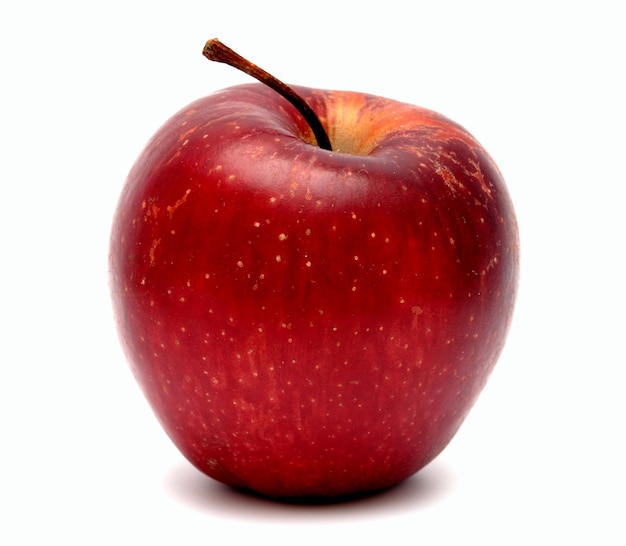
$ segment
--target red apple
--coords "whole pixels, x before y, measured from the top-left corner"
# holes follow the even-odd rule
[[[121,340],[137,380],[167,434],[193,465],[218,481],[273,497],[337,496],[386,488],[412,475],[440,453],[455,434],[482,389],[501,352],[512,315],[518,279],[518,232],[513,208],[499,169],[478,142],[458,124],[426,109],[367,94],[295,88],[326,128],[333,150],[321,149],[300,112],[272,89],[257,83],[228,88],[192,103],[168,120],[150,141],[129,174],[114,217],[110,249],[111,289]]]

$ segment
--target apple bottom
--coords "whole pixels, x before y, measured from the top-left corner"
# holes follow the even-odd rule
[[[241,490],[257,493],[270,498],[285,499],[304,499],[339,498],[379,491],[394,486],[417,472],[424,465],[415,463],[410,455],[383,447],[374,449],[362,447],[356,442],[346,448],[329,447],[323,455],[309,445],[297,448],[285,440],[284,449],[294,449],[296,453],[288,457],[262,451],[242,451],[231,452],[233,459],[230,469],[216,458],[189,461],[203,473],[225,484]],[[217,453],[229,447],[216,446]]]
[[[264,347],[261,341],[247,340],[256,353],[246,351],[247,359],[233,357],[231,366],[206,366],[203,382],[175,372],[180,366],[163,355],[153,377],[141,374],[139,379],[163,427],[184,456],[203,473],[227,485],[276,498],[339,497],[385,489],[408,478],[434,459],[452,439],[477,397],[492,366],[489,361],[476,372],[457,356],[471,354],[472,344],[468,339],[456,354],[444,343],[440,350],[440,358],[455,365],[430,367],[418,359],[398,358],[394,365],[378,365],[377,355],[390,348],[383,336],[370,332],[366,343],[371,358],[356,360],[357,350],[363,352],[362,345],[344,346],[341,358],[326,360],[324,346],[317,347],[319,360],[304,361],[304,355],[280,346]],[[281,354],[284,364],[262,368],[255,358],[278,362]],[[398,346],[406,347],[405,339],[397,337]],[[235,346],[247,347],[241,339]]]
[[[417,437],[401,431],[414,426],[411,414],[398,423],[391,417],[381,417],[377,424],[359,416],[358,427],[349,417],[343,424],[321,425],[317,434],[311,434],[311,425],[296,423],[284,424],[292,417],[286,416],[281,420],[269,419],[275,423],[261,424],[251,415],[248,422],[241,422],[230,438],[221,435],[188,437],[199,424],[192,424],[171,438],[188,460],[203,473],[223,483],[238,489],[253,491],[268,497],[280,498],[339,497],[381,490],[395,485],[410,477],[436,457],[454,435],[464,416],[454,416],[455,424],[442,426],[447,436],[432,437],[434,430],[426,431]],[[398,431],[386,429],[389,418]],[[273,431],[271,426],[284,428],[284,432]],[[432,429],[442,423],[433,422]]]
[[[320,436],[319,440],[298,441],[289,433],[266,438],[262,446],[252,447],[246,444],[246,437],[251,435],[243,430],[236,435],[242,437],[230,442],[220,438],[198,438],[191,442],[187,439],[172,437],[174,442],[185,456],[195,467],[208,476],[234,488],[255,492],[268,497],[279,498],[306,498],[339,497],[381,490],[395,485],[410,477],[436,457],[443,447],[431,448],[416,459],[414,453],[423,451],[419,445],[412,444],[408,438],[400,438],[393,441],[395,447],[389,447],[390,439],[360,431],[348,431],[348,439],[335,443],[336,432],[326,437]],[[447,437],[436,443],[441,446],[446,444],[451,439]],[[354,432],[362,437],[351,436]]]
[[[437,453],[429,454],[424,461],[415,461],[408,447],[404,452],[398,449],[391,449],[383,445],[373,448],[355,440],[343,446],[330,446],[320,449],[315,444],[297,445],[286,439],[276,447],[279,453],[273,453],[269,450],[234,449],[225,445],[214,445],[211,450],[218,454],[230,451],[231,465],[226,465],[218,458],[194,458],[194,445],[189,448],[188,460],[203,473],[225,484],[241,490],[250,491],[272,498],[284,499],[337,498],[368,493],[392,487],[413,475],[435,457]],[[289,456],[281,454],[281,450],[291,450],[295,453]]]

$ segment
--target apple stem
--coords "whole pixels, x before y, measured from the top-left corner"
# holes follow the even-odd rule
[[[331,143],[326,131],[312,108],[291,88],[267,72],[241,56],[214,38],[207,41],[203,50],[203,55],[210,60],[227,64],[244,72],[268,86],[285,98],[298,110],[310,127],[320,148],[332,151]]]

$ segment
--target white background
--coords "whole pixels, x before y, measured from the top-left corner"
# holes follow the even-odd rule
[[[624,190],[626,179],[624,16],[619,1],[415,1],[174,1],[46,2],[4,2],[0,12],[0,177],[1,296],[0,383],[0,543],[5,544],[238,544],[372,544],[384,542],[426,544],[625,544],[624,352]],[[215,36],[289,83],[369,92],[433,108],[463,124],[485,145],[504,173],[518,213],[522,244],[522,275],[516,316],[506,349],[485,391],[459,434],[435,462],[400,487],[355,503],[319,507],[286,506],[236,493],[200,475],[185,462],[156,423],[121,354],[112,322],[107,285],[107,242],[112,213],[127,171],[149,137],[170,115],[193,100],[222,87],[250,81],[245,75],[201,57],[203,42]]]

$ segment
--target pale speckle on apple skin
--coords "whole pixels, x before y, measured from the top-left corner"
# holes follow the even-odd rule
[[[173,204],[166,207],[167,212],[170,217],[171,218],[178,208],[186,202],[188,197],[191,192],[191,189],[186,189],[184,195]]]
[[[149,262],[151,267],[155,266],[156,260],[156,252],[157,248],[161,243],[161,238],[158,238],[154,239],[150,247],[149,252]]]

